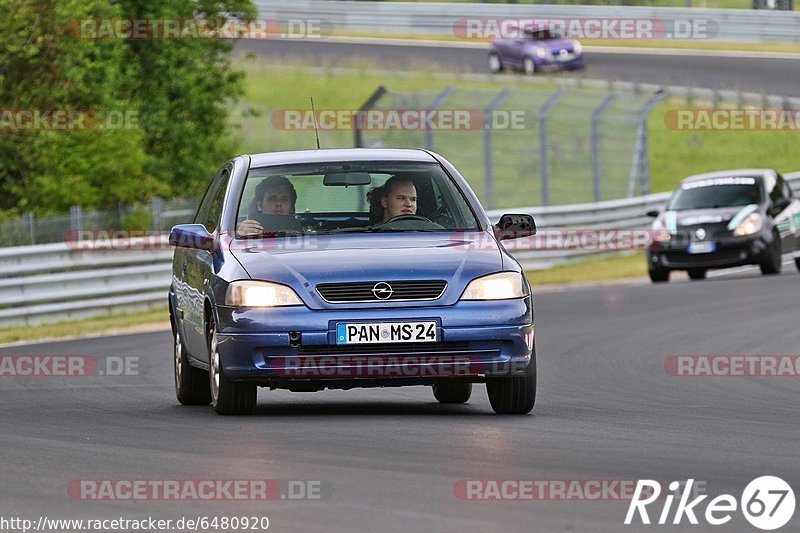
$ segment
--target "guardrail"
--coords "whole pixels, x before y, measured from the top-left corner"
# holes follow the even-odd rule
[[[558,20],[593,19],[651,20],[655,28],[676,28],[673,32],[664,31],[664,37],[676,40],[681,28],[707,28],[700,35],[708,35],[704,40],[759,43],[774,42],[800,42],[800,13],[782,11],[622,6],[545,5],[462,3],[388,2],[322,0],[255,0],[261,16],[271,18],[283,23],[291,21],[321,21],[337,35],[344,33],[381,35],[421,35],[454,36],[456,21],[467,19],[554,19]]]
[[[0,249],[0,327],[31,325],[165,306],[167,289],[170,283],[172,251],[164,235],[162,239],[113,244],[104,243],[93,248],[84,243],[62,243]],[[540,228],[623,229],[647,228],[652,219],[645,214],[648,210],[662,208],[671,193],[660,193],[640,197],[587,204],[497,210],[487,213],[494,222],[505,212],[520,212],[532,214]],[[540,269],[607,251],[571,249],[551,250],[516,250],[514,254],[527,270]],[[795,191],[800,193],[800,171],[786,176]]]

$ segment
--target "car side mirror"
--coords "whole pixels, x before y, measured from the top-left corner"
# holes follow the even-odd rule
[[[214,244],[214,238],[202,224],[181,224],[173,227],[170,233],[169,242],[171,246],[212,251]]]
[[[788,198],[780,198],[775,201],[772,205],[769,210],[770,215],[774,217],[777,215],[787,207],[788,207],[791,202]]]
[[[528,236],[535,235],[537,231],[534,219],[531,215],[525,214],[503,214],[494,228],[495,234],[498,240],[516,239]]]
[[[649,217],[653,217],[654,218],[659,216],[660,212],[657,210],[650,210],[645,214]]]

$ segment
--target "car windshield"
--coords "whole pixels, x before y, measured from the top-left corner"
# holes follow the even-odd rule
[[[668,207],[669,210],[681,210],[739,206],[761,203],[761,188],[755,178],[749,177],[728,177],[689,182],[681,185],[674,193]]]
[[[558,31],[549,29],[526,29],[525,33],[531,40],[538,41],[553,40],[562,38],[562,35]]]
[[[239,204],[236,237],[250,237],[342,233],[468,231],[478,230],[480,226],[473,212],[454,182],[437,163],[393,162],[316,163],[279,166],[250,169]]]

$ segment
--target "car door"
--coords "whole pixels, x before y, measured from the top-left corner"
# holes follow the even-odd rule
[[[216,251],[186,249],[186,258],[181,273],[186,294],[187,309],[184,310],[184,336],[187,348],[194,358],[208,363],[208,357],[205,330],[204,308],[207,291],[213,276],[217,274],[213,264]],[[216,238],[228,184],[232,170],[229,164],[220,170],[206,194],[193,223],[204,225],[208,232]]]
[[[797,251],[800,247],[800,201],[795,195],[789,183],[784,179],[782,175],[778,174],[778,180],[781,185],[783,192],[783,196],[789,200],[789,204],[786,210],[789,226],[789,234],[787,238],[792,247],[783,246],[784,251]]]
[[[791,192],[790,188],[780,174],[776,174],[773,184],[771,179],[767,181],[771,187],[769,194],[770,201],[769,214],[774,220],[774,224],[780,233],[782,250],[783,253],[791,252],[796,249],[797,244],[794,214],[796,207],[792,201]]]

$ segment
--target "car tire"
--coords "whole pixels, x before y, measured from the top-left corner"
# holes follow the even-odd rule
[[[702,280],[706,278],[707,270],[700,268],[694,269],[688,269],[688,275],[691,280]]]
[[[224,373],[217,348],[216,327],[212,318],[208,327],[209,365],[209,381],[212,407],[220,415],[247,415],[254,413],[257,397],[257,384],[230,380]]]
[[[668,269],[648,269],[648,274],[650,278],[653,283],[669,282],[670,272]]]
[[[436,384],[432,386],[434,396],[439,403],[446,404],[456,404],[468,402],[471,396],[472,390],[472,383],[460,383],[462,382],[449,383],[445,382]]]
[[[773,233],[773,243],[770,247],[766,257],[759,265],[762,275],[776,275],[781,272],[782,266],[781,242],[780,237],[777,233]]]
[[[174,341],[173,352],[174,381],[177,400],[183,405],[208,405],[211,401],[211,394],[210,390],[208,372],[190,365],[182,337],[175,326],[173,333]]]
[[[800,270],[800,257],[798,257],[794,259],[795,263],[795,264],[799,272]]]
[[[523,61],[523,72],[527,75],[534,75],[536,71],[536,65],[533,59],[529,57],[525,57]]]
[[[534,354],[523,376],[517,376],[497,378],[489,378],[486,383],[487,392],[492,409],[498,414],[526,414],[532,411],[535,404],[537,387],[537,379],[536,358]]]
[[[500,58],[498,54],[494,53],[490,53],[488,57],[489,68],[490,72],[495,74],[500,73],[505,69]]]

